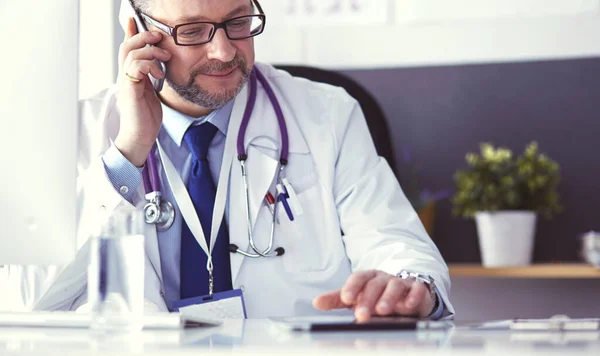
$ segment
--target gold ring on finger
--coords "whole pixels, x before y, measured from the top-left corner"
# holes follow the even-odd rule
[[[141,80],[128,74],[129,73],[125,73],[126,78],[132,82],[137,83],[139,83]]]

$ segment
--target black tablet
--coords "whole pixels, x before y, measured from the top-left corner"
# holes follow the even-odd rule
[[[416,330],[421,327],[420,323],[430,323],[413,318],[401,317],[374,317],[370,320],[366,322],[359,322],[352,316],[312,316],[310,317],[275,317],[269,318],[271,321],[287,329],[294,331],[350,331],[391,330]]]

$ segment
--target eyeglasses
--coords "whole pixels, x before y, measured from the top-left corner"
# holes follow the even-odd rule
[[[154,19],[147,15],[138,11],[142,18],[148,23],[170,35],[174,38],[175,44],[182,46],[194,46],[209,43],[213,38],[217,30],[223,28],[229,40],[240,40],[256,36],[263,32],[266,22],[266,17],[259,3],[255,0],[253,0],[260,14],[241,16],[233,18],[220,23],[210,22],[197,22],[181,24],[172,27]]]

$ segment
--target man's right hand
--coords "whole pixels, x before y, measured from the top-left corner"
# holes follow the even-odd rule
[[[160,101],[148,77],[149,72],[156,78],[162,78],[163,74],[160,68],[153,60],[167,61],[172,57],[168,52],[155,46],[145,46],[149,44],[155,44],[161,41],[163,35],[158,32],[151,31],[138,34],[134,19],[130,18],[128,22],[125,39],[120,47],[119,56],[119,72],[118,79],[119,91],[117,100],[120,112],[120,129],[114,143],[121,153],[133,164],[138,167],[143,166],[158,135],[162,122],[162,110]],[[141,81],[137,83],[127,78],[126,74]]]

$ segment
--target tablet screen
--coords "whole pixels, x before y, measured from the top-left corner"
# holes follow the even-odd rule
[[[416,330],[419,319],[403,317],[374,317],[366,322],[359,322],[352,316],[309,316],[307,317],[288,317],[270,318],[270,320],[290,330],[303,331],[335,331],[358,330]]]

